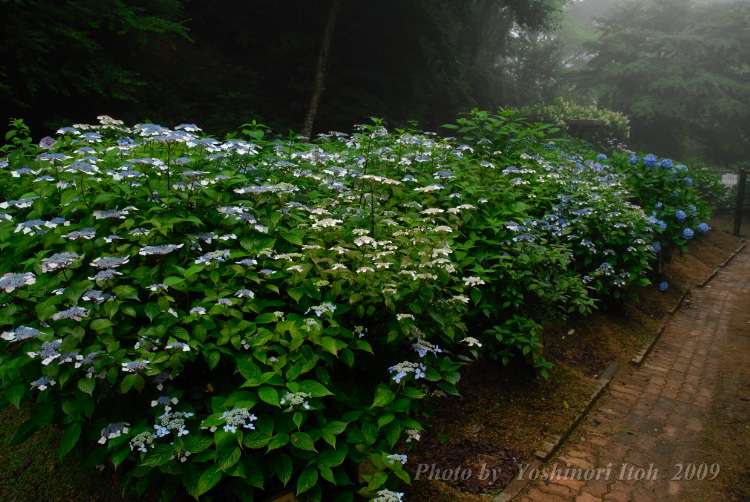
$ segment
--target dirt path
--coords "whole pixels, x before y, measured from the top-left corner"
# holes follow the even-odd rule
[[[546,470],[517,500],[528,502],[566,501],[587,502],[599,501],[644,502],[656,501],[705,502],[750,501],[750,247],[746,247],[704,288],[694,290],[675,316],[642,367],[621,369],[607,393],[553,459],[545,465]]]

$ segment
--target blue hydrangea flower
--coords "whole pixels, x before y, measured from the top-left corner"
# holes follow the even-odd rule
[[[629,159],[629,163],[632,165],[633,165],[637,164],[639,160],[637,156],[638,155],[632,154]]]
[[[686,166],[682,164],[675,166],[675,170],[680,171],[687,171],[687,166]]]
[[[684,183],[688,185],[692,185],[693,182],[691,178],[690,177],[686,177],[683,181]]]
[[[653,167],[657,165],[658,160],[656,156],[652,154],[648,154],[643,160],[643,164],[648,167]]]
[[[698,232],[703,233],[707,232],[710,228],[705,222],[698,225],[697,230]]]
[[[690,240],[694,237],[694,233],[692,229],[688,228],[685,228],[682,233],[681,237],[686,240]]]
[[[675,214],[676,217],[679,222],[683,222],[685,220],[687,215],[686,214],[683,210],[678,210]]]
[[[607,158],[607,156],[605,154],[601,153],[596,156],[596,160],[601,161],[606,160]]]
[[[667,282],[661,282],[658,287],[659,290],[663,292],[667,290],[669,285],[668,284]]]
[[[654,253],[658,253],[660,252],[662,248],[660,243],[659,241],[655,241],[651,243],[652,252],[653,251]]]
[[[661,209],[663,207],[663,203],[661,202],[657,202],[657,204],[655,206],[656,209]]]
[[[673,167],[673,163],[671,159],[663,159],[659,164],[665,169],[670,169]]]

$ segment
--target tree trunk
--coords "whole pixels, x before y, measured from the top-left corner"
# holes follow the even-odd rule
[[[341,4],[341,0],[333,0],[329,13],[317,62],[313,87],[313,91],[309,107],[303,124],[302,135],[311,139],[313,125],[324,88],[325,71],[331,43],[339,9]]]

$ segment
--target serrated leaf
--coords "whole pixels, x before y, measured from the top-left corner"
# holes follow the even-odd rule
[[[305,380],[297,382],[299,386],[300,391],[310,394],[313,397],[321,397],[331,395],[333,395],[333,393],[327,389],[324,385],[319,382],[312,380]]]
[[[4,394],[4,398],[18,408],[25,393],[26,386],[22,384],[14,384],[5,389]]]
[[[308,490],[316,485],[318,480],[318,470],[313,466],[309,466],[303,470],[299,477],[297,481],[297,489],[296,494],[298,495]]]
[[[138,293],[137,289],[131,286],[125,285],[119,285],[112,288],[112,292],[120,299],[133,299],[138,300]]]
[[[141,465],[155,467],[164,464],[170,460],[175,453],[174,447],[169,444],[158,444],[146,454],[141,464]]]
[[[94,378],[81,378],[77,384],[78,388],[83,392],[87,394],[92,395],[94,390],[96,386],[96,382]]]
[[[304,243],[301,237],[303,235],[299,232],[281,231],[279,233],[281,237],[291,243],[303,247]]]
[[[201,474],[198,483],[197,492],[198,496],[207,492],[219,483],[224,473],[215,465],[211,465]]]
[[[310,451],[315,451],[314,443],[309,434],[302,432],[295,432],[291,434],[291,444],[297,448]]]
[[[259,398],[269,404],[276,406],[280,406],[278,391],[272,387],[265,386],[258,389],[258,394]]]
[[[235,446],[230,448],[226,448],[222,450],[219,456],[219,469],[225,470],[235,465],[241,459],[242,453],[239,447]]]
[[[376,390],[375,397],[373,402],[372,407],[382,407],[386,406],[392,402],[395,397],[395,393],[385,386],[380,384]]]

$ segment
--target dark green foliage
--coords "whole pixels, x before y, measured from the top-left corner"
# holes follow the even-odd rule
[[[586,46],[593,56],[576,82],[580,88],[593,90],[599,97],[599,105],[624,113],[631,119],[633,143],[639,148],[656,150],[668,155],[683,157],[699,155],[727,163],[747,157],[750,152],[746,128],[750,115],[750,74],[747,70],[747,63],[750,59],[750,4],[743,2],[720,4],[696,5],[687,0],[651,0],[622,3],[601,21],[599,38]]]

